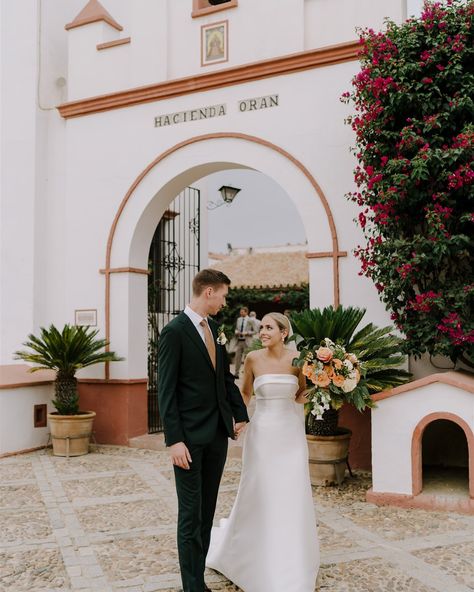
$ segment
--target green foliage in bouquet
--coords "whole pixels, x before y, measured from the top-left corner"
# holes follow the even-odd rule
[[[309,410],[316,416],[320,416],[325,409],[338,409],[346,402],[352,404],[360,411],[373,406],[370,395],[402,384],[409,380],[410,374],[399,367],[406,361],[406,356],[400,352],[404,341],[391,333],[392,327],[379,328],[370,323],[357,330],[366,310],[361,308],[339,306],[335,309],[331,306],[321,309],[313,309],[293,314],[291,318],[299,356],[295,361],[296,365],[302,368],[313,391],[310,397]]]

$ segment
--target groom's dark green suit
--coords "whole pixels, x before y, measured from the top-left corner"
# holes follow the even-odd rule
[[[216,343],[216,367],[214,368],[204,341],[190,318],[183,311],[161,331],[159,347],[158,389],[160,415],[163,422],[167,447],[179,442],[184,442],[190,452],[192,460],[189,470],[174,466],[179,506],[178,523],[178,549],[184,592],[203,592],[205,562],[210,540],[210,535],[220,481],[226,458],[228,437],[234,438],[233,422],[249,421],[246,408],[229,368],[229,364],[225,347]],[[214,340],[217,334],[217,324],[212,320],[208,321]]]

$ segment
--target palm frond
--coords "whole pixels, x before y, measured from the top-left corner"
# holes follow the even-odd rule
[[[30,371],[36,371],[42,369],[51,369],[56,371],[55,391],[56,397],[53,401],[54,406],[61,414],[70,415],[78,412],[78,399],[76,381],[74,377],[77,370],[98,363],[123,360],[113,352],[103,350],[108,345],[106,340],[97,338],[99,330],[88,327],[79,327],[66,324],[60,332],[53,324],[48,328],[40,328],[40,337],[30,334],[27,341],[23,345],[28,349],[15,352],[15,358],[34,364]]]
[[[15,358],[34,364],[32,371],[47,368],[66,375],[73,376],[77,370],[98,363],[123,360],[113,352],[103,351],[108,342],[104,339],[97,339],[98,330],[87,327],[79,327],[66,324],[61,332],[53,325],[48,328],[40,328],[40,336],[38,337],[32,334],[28,335],[28,340],[22,345],[32,351],[22,350],[15,352]]]

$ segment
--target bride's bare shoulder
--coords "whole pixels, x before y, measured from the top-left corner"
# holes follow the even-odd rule
[[[248,351],[246,358],[247,359],[254,361],[258,360],[261,356],[262,354],[262,350],[253,350],[249,352]]]

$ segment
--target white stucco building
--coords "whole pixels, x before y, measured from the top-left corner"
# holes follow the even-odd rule
[[[29,333],[44,325],[74,322],[76,310],[96,311],[98,328],[125,361],[106,368],[96,367],[81,376],[81,397],[90,406],[108,409],[115,419],[97,423],[98,439],[122,442],[146,430],[147,330],[147,259],[153,233],[171,202],[184,189],[210,173],[234,167],[259,170],[282,186],[303,219],[308,247],[312,305],[340,303],[367,306],[371,320],[384,324],[389,319],[371,283],[358,276],[358,264],[351,252],[360,239],[353,222],[355,210],[343,197],[352,187],[352,131],[343,121],[348,109],[338,101],[358,67],[355,25],[381,27],[387,15],[400,22],[408,11],[404,0],[278,0],[232,0],[212,7],[207,0],[122,0],[83,0],[1,3],[2,82],[1,223],[1,313],[0,364],[12,365],[12,355]]]
[[[367,319],[383,326],[391,321],[370,281],[358,275],[359,265],[352,252],[362,238],[353,221],[357,209],[343,197],[353,189],[353,134],[343,120],[350,110],[338,100],[358,70],[356,26],[382,28],[385,16],[399,22],[419,10],[419,0],[224,0],[216,5],[202,0],[0,0],[1,81],[0,228],[0,455],[46,444],[45,405],[50,407],[51,375],[31,377],[12,357],[28,334],[43,326],[76,322],[78,311],[93,321],[124,361],[80,373],[81,406],[97,411],[96,440],[120,444],[147,432],[147,286],[149,248],[158,225],[176,215],[169,204],[190,186],[206,188],[205,176],[226,169],[258,170],[281,186],[298,211],[306,233],[311,306],[341,304],[367,307]],[[397,491],[384,470],[382,452],[392,445],[383,436],[391,405],[408,397],[404,395],[381,404],[373,432],[378,448],[374,494],[393,493],[409,494],[414,487],[407,477]],[[353,441],[370,459],[370,424],[366,417]],[[448,418],[453,411],[434,394],[438,407],[426,411]],[[205,214],[199,222],[201,252],[207,253]],[[421,412],[411,420],[416,430],[424,422]],[[188,212],[183,217],[189,230],[194,217]],[[406,432],[404,448],[408,451],[411,434]]]

